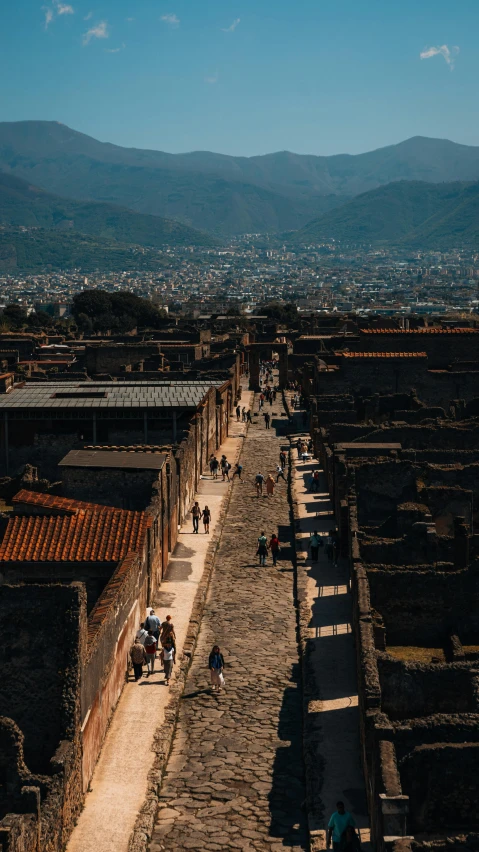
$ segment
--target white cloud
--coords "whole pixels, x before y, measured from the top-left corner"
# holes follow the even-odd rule
[[[93,12],[91,11],[84,16],[83,20],[86,21],[90,20],[93,16]]]
[[[168,24],[173,27],[178,27],[180,23],[180,21],[176,15],[177,14],[169,13],[162,16],[161,16],[160,20]]]
[[[55,3],[56,9],[58,15],[73,14],[74,14],[74,10],[72,6],[69,4],[67,4],[60,2]]]
[[[222,28],[223,33],[224,32],[232,32],[236,29],[239,24],[241,19],[239,18],[238,18],[234,20],[230,26],[226,28]]]
[[[113,54],[117,53],[121,51],[126,47],[125,43],[121,43],[123,44],[119,47],[111,49],[105,49],[105,52]]]
[[[49,25],[53,20],[54,16],[53,10],[52,9],[47,7],[43,7],[43,9],[45,17],[45,21],[44,23],[45,29],[47,29]]]
[[[205,83],[210,84],[214,84],[218,83],[219,75],[217,71],[211,75],[204,78]]]
[[[82,41],[84,46],[88,45],[92,39],[105,39],[109,37],[108,26],[106,21],[102,21],[97,24],[84,33]]]
[[[454,69],[455,59],[461,50],[457,45],[450,48],[446,45],[436,47],[434,46],[424,49],[420,54],[421,60],[431,58],[440,54],[452,71]]]
[[[74,8],[69,3],[65,3],[60,0],[53,0],[52,6],[48,7],[42,7],[45,15],[45,29],[49,28],[48,27],[57,16],[70,15],[74,14]]]

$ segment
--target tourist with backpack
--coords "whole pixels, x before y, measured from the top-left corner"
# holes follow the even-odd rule
[[[172,674],[173,666],[175,662],[175,647],[171,638],[169,636],[162,647],[161,656],[165,677],[165,683],[167,687]]]
[[[198,533],[199,520],[202,514],[198,501],[195,501],[194,505],[191,511],[192,516],[193,520],[193,533]]]
[[[133,666],[135,681],[140,680],[143,674],[143,665],[147,660],[144,645],[136,638],[130,650],[130,658]]]

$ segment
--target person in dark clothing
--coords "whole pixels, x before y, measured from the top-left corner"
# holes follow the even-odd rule
[[[270,428],[270,420],[271,418],[269,413],[267,412],[265,412],[263,416],[264,416],[266,430]]]
[[[273,564],[273,566],[276,566],[279,553],[280,553],[280,544],[277,534],[273,533],[269,542],[268,546],[271,552]]]
[[[214,645],[209,656],[208,666],[210,670],[210,674],[213,691],[221,692],[222,687],[224,684],[223,670],[225,665],[223,656],[218,645]]]
[[[138,639],[136,639],[130,650],[130,657],[133,665],[135,681],[140,680],[143,674],[143,664],[146,663],[147,659],[144,646]]]
[[[283,470],[286,466],[287,456],[286,457],[286,452],[283,450],[281,450],[280,455],[280,464]]]
[[[360,852],[361,844],[359,836],[355,829],[352,825],[348,825],[342,833],[339,846],[340,852]]]

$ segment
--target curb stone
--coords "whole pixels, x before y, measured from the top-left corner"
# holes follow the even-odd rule
[[[300,537],[300,517],[298,503],[294,493],[293,482],[294,472],[292,438],[288,438],[290,442],[289,457],[289,478],[290,500],[294,525],[295,544],[293,560],[296,573],[299,645],[303,690],[303,758],[305,770],[306,805],[310,852],[319,852],[325,848],[324,831],[319,828],[324,822],[324,808],[320,795],[323,779],[324,762],[321,752],[321,735],[314,721],[314,715],[308,713],[310,699],[317,699],[320,692],[313,666],[310,661],[311,647],[309,640],[309,625],[311,618],[311,613],[307,598],[308,567],[306,563],[307,553],[304,549],[304,544]],[[290,410],[284,391],[285,407],[289,414]]]
[[[146,852],[153,833],[158,807],[161,801],[161,785],[175,735],[180,703],[196,646],[209,587],[213,572],[217,552],[223,531],[224,522],[230,503],[233,489],[231,481],[228,487],[228,494],[219,515],[218,525],[208,547],[201,579],[195,595],[187,632],[175,680],[170,688],[170,697],[166,707],[164,721],[155,733],[152,749],[155,755],[153,766],[148,774],[146,799],[137,817],[135,826],[129,840],[128,852]],[[242,452],[242,442],[235,456],[235,461],[239,460]],[[249,427],[247,423],[246,434]]]

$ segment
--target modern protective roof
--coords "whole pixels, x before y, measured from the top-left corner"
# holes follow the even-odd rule
[[[120,451],[82,450],[72,450],[59,462],[59,466],[70,467],[107,468],[137,470],[141,469],[146,470],[161,470],[166,459],[166,455],[161,453],[148,453]]]
[[[128,408],[139,409],[178,408],[197,408],[211,387],[221,387],[224,381],[205,381],[150,382],[62,382],[26,383],[20,387],[15,387],[8,393],[0,396],[0,410],[25,409],[69,409],[73,408],[110,409]]]

